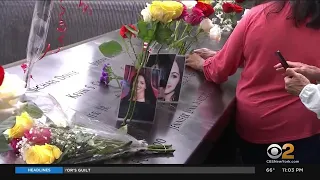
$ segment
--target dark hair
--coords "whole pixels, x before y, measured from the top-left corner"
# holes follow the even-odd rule
[[[174,90],[174,95],[173,93],[172,101],[178,101],[179,96],[181,88],[182,81],[184,68],[184,59],[183,61],[178,58],[173,62],[176,62],[178,66],[179,69],[180,79]]]
[[[130,83],[130,90],[127,96],[122,99],[128,101],[131,97],[131,93],[134,87],[134,83],[133,83],[135,78],[138,76],[142,76],[144,79],[146,84],[145,97],[145,102],[148,103],[155,104],[156,102],[156,98],[154,94],[153,89],[151,85],[151,83],[144,73],[140,72],[140,73],[133,76]]]
[[[273,13],[277,13],[281,12],[284,7],[285,7],[286,3],[291,3],[292,10],[292,14],[286,18],[288,19],[292,19],[294,22],[296,27],[299,27],[302,23],[306,22],[306,23],[306,27],[314,29],[320,29],[320,0],[280,0],[276,1],[273,2],[276,2],[272,5],[277,5],[277,8],[272,11],[269,11],[268,14]],[[259,5],[264,3],[271,2],[270,0],[255,0],[255,5]],[[310,18],[310,21],[309,19],[307,23],[306,20],[308,19],[306,18]]]
[[[160,72],[160,87],[166,88],[167,81],[169,77],[172,65],[176,56],[175,54],[153,54],[149,56],[149,58],[148,63],[156,65],[158,65],[158,67],[161,71]]]

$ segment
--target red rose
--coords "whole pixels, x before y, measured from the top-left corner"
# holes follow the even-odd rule
[[[226,13],[230,13],[234,12],[239,13],[243,11],[243,8],[240,6],[236,4],[225,2],[227,3],[223,3],[222,7],[224,12]]]
[[[5,73],[4,69],[1,65],[0,68],[0,87],[2,84],[4,79]]]
[[[239,13],[241,13],[243,10],[244,9],[240,6],[236,4],[233,4],[233,8],[234,12]]]
[[[129,37],[134,36],[135,38],[135,35],[126,28],[127,27],[123,25],[120,29],[120,32],[119,33],[122,38],[128,38],[129,35]],[[133,25],[127,25],[130,27],[135,30],[137,30],[135,26]]]
[[[242,3],[246,0],[235,0],[236,3]]]
[[[214,12],[214,8],[209,4],[208,4],[201,2],[198,1],[196,5],[194,6],[197,8],[201,10],[202,10],[203,13],[205,17],[207,17],[211,16]]]

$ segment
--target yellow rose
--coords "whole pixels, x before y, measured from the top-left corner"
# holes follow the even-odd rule
[[[24,154],[24,158],[27,164],[52,164],[55,160],[59,159],[62,153],[61,150],[57,147],[53,145],[46,144],[44,145],[35,145],[28,148]]]
[[[34,123],[32,118],[31,118],[27,112],[23,112],[20,116],[16,116],[16,122],[13,128],[12,128],[8,130],[8,134],[9,138],[21,138],[24,134],[25,131],[29,130],[33,127],[33,123]]]
[[[150,12],[153,19],[153,20],[157,20],[164,23],[168,23],[177,18],[180,17],[183,11],[183,4],[179,2],[173,1],[153,1],[151,5],[150,6]]]

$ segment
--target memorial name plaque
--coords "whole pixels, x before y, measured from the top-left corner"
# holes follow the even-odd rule
[[[62,105],[75,110],[91,119],[100,121],[114,127],[118,127],[117,114],[119,105],[121,90],[117,85],[117,83],[112,81],[109,86],[101,85],[99,81],[102,68],[105,63],[110,63],[115,73],[119,76],[123,76],[125,65],[132,64],[127,54],[123,53],[113,58],[105,58],[99,51],[98,46],[104,42],[112,40],[119,40],[117,31],[106,34],[90,42],[64,50],[56,54],[48,55],[36,64],[32,73],[35,81],[31,81],[32,90],[37,90],[49,93],[55,97]],[[205,81],[203,75],[188,68],[185,68],[179,102],[174,105],[167,103],[157,103],[154,122],[153,124],[129,124],[128,129],[129,134],[139,139],[144,139],[150,144],[172,144],[175,151],[172,157],[150,157],[141,159],[137,158],[124,160],[118,160],[110,163],[132,163],[155,164],[186,164],[204,142],[205,137],[217,123],[235,97],[234,89],[228,89],[228,86],[219,86]],[[7,72],[16,74],[23,77],[23,72],[19,66],[7,68]],[[218,49],[218,45],[211,42],[207,44],[202,43],[202,47],[208,47],[214,49]],[[3,156],[0,158],[3,162],[9,163]],[[205,157],[208,154],[200,154]]]

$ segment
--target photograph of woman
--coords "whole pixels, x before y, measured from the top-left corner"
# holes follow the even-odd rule
[[[156,69],[146,68],[141,69],[139,74],[136,74],[136,69],[132,66],[127,65],[125,69],[125,74],[124,78],[127,82],[122,84],[126,84],[129,86],[123,85],[122,90],[121,99],[119,109],[118,118],[123,119],[127,114],[129,108],[130,100],[136,101],[132,119],[132,120],[136,121],[140,121],[152,123],[154,119],[156,105],[156,101],[158,94],[160,70]],[[131,100],[131,94],[134,88],[133,80],[137,77],[137,84],[135,94]],[[130,116],[132,114],[130,111],[129,114]],[[132,105],[134,104],[132,101]]]
[[[167,83],[172,66],[176,56],[176,54],[151,54],[148,59],[146,66],[149,67],[156,69],[160,69],[160,81],[159,94],[158,98],[160,98],[160,99],[164,97],[164,92],[167,85]]]
[[[183,56],[176,56],[176,58],[174,62],[173,63],[169,76],[166,87],[164,92],[164,96],[162,100],[166,101],[167,102],[178,102],[179,100],[181,88],[182,79],[185,65],[185,57]]]
[[[158,97],[159,101],[169,102],[173,103],[177,103],[179,100],[180,91],[181,87],[182,79],[185,67],[185,57],[183,56],[178,56],[170,54],[152,54],[154,55],[150,55],[147,66],[150,67],[155,68],[159,68],[161,76],[160,81],[160,92]]]

